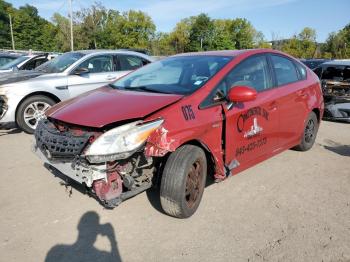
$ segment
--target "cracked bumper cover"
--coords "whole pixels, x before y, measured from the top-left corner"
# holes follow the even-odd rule
[[[86,186],[91,187],[94,181],[102,179],[107,180],[106,164],[90,166],[82,165],[77,162],[71,161],[73,162],[58,162],[50,160],[37,146],[38,145],[34,144],[32,150],[43,162],[56,169],[66,176],[72,179],[81,184],[86,184]]]

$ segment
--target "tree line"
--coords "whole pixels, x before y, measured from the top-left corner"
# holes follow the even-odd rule
[[[169,55],[177,53],[213,50],[259,48],[271,48],[278,49],[300,58],[350,58],[350,23],[340,31],[330,33],[325,43],[319,45],[316,41],[316,30],[306,27],[299,33],[288,39],[274,39],[269,43],[261,32],[256,30],[249,20],[243,18],[227,19],[212,19],[206,14],[201,14],[183,19],[177,23],[174,29],[170,33],[158,32],[152,18],[144,12],[132,10],[125,12],[105,8],[101,3],[95,3],[89,8],[85,8],[73,13],[74,48],[77,50],[82,49],[107,49],[130,48],[147,49],[154,55]],[[0,49],[11,49],[11,42],[9,14],[12,16],[13,32],[16,49],[27,49],[63,52],[70,51],[70,19],[55,12],[50,22],[39,16],[38,11],[35,7],[28,4],[15,9],[10,3],[0,0]]]

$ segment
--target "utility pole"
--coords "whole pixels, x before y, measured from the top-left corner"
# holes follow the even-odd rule
[[[15,46],[13,34],[12,22],[12,18],[10,13],[9,15],[10,27],[11,37],[12,45],[12,49],[15,50]]]
[[[71,51],[74,51],[73,40],[73,22],[72,7],[72,0],[67,0],[69,1],[69,5],[70,21],[70,34],[71,38],[70,36],[71,44]]]

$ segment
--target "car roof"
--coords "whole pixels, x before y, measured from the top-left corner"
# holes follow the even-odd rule
[[[11,57],[16,58],[20,56],[19,54],[9,53],[0,53],[0,56],[3,57]]]
[[[333,61],[326,62],[321,65],[323,66],[331,65],[336,66],[350,66],[350,60],[331,60]]]
[[[229,50],[211,51],[193,52],[178,54],[174,56],[229,56],[234,57],[245,54],[249,54],[268,53],[273,53],[287,55],[277,50],[269,49],[244,49],[242,50]]]
[[[100,53],[103,54],[124,54],[135,55],[141,57],[142,57],[148,60],[153,61],[151,57],[145,54],[139,52],[123,50],[115,49],[117,50],[103,49],[97,49],[93,50],[82,50],[70,51],[73,53],[79,53],[87,55],[91,55]]]

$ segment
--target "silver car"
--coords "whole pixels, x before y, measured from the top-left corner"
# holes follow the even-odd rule
[[[46,63],[31,71],[19,71],[0,75],[0,126],[5,126],[9,127],[16,124],[24,131],[28,133],[33,133],[36,127],[38,120],[42,119],[46,110],[56,103],[97,88],[112,82],[131,71],[153,61],[152,58],[144,54],[130,51],[123,51],[87,50],[66,53]]]

